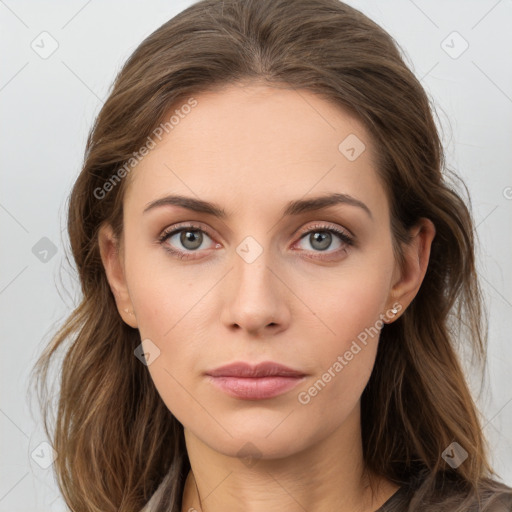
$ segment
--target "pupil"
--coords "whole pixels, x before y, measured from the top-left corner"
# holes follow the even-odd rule
[[[180,240],[184,247],[188,249],[195,249],[201,246],[202,240],[202,234],[197,231],[185,231],[181,233],[181,240]]]
[[[312,242],[312,246],[317,248],[319,250],[326,250],[330,245],[332,236],[330,233],[326,232],[317,232],[313,234],[312,233],[313,240]],[[319,245],[315,245],[316,241],[321,243]]]

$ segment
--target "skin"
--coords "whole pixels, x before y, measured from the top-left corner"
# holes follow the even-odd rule
[[[118,248],[108,224],[100,230],[99,241],[104,267],[122,319],[140,331],[142,340],[149,339],[161,352],[147,368],[163,401],[184,427],[186,444],[192,470],[187,479],[182,510],[227,511],[376,511],[398,488],[392,481],[364,471],[360,423],[360,399],[374,365],[379,335],[373,337],[306,405],[298,402],[297,393],[308,390],[350,347],[359,334],[383,317],[390,323],[400,316],[416,295],[426,272],[435,227],[425,218],[412,230],[413,240],[405,249],[406,264],[402,271],[393,257],[388,201],[373,165],[371,139],[355,117],[309,92],[239,84],[195,96],[199,104],[133,169],[124,200],[124,233]],[[275,398],[257,401],[233,398],[214,387],[202,372],[236,361],[260,362],[273,360],[308,374],[299,386]],[[287,202],[335,192],[352,195],[369,207],[372,218],[361,208],[346,203],[283,218],[282,210]],[[148,203],[172,193],[217,203],[230,215],[224,219],[170,205],[143,212]],[[199,250],[176,234],[164,243],[196,257],[184,261],[168,253],[157,239],[165,229],[182,222],[193,222],[205,230]],[[333,234],[331,244],[324,252],[310,235],[301,234],[318,224],[337,228],[356,237],[356,245],[348,246]],[[351,133],[365,143],[367,149],[351,162],[337,147]],[[248,235],[262,247],[262,253],[250,264],[235,251]],[[388,311],[397,303],[401,306],[394,317]]]

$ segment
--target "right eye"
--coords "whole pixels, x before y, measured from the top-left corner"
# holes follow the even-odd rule
[[[197,258],[193,253],[198,252],[205,240],[205,236],[211,240],[211,237],[207,234],[205,230],[198,226],[190,224],[185,225],[173,226],[167,229],[160,235],[159,240],[164,249],[180,259]],[[202,248],[205,250],[208,248]]]

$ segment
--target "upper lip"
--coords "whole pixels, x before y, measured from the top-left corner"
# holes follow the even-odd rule
[[[283,376],[288,377],[301,377],[305,375],[304,373],[275,362],[267,361],[254,365],[244,362],[235,362],[206,372],[207,375],[218,377],[244,377],[248,378],[253,377]]]

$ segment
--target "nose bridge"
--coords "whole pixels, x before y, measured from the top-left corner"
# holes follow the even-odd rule
[[[251,331],[256,331],[269,325],[282,324],[287,320],[286,307],[284,300],[282,286],[274,274],[274,267],[279,267],[274,258],[269,237],[265,236],[262,244],[253,236],[247,236],[238,244],[233,255],[234,272],[232,274],[233,285],[231,288],[232,292],[227,307],[228,315],[227,322]],[[264,237],[260,235],[260,240]]]
[[[272,267],[272,255],[268,244],[262,245],[251,236],[245,238],[236,248],[236,256],[234,255],[235,272],[238,285],[238,293],[258,294],[264,291],[271,292],[275,284],[270,282],[269,275],[270,274],[269,267]]]
[[[237,285],[237,294],[249,295],[260,300],[263,298],[255,296],[263,294],[270,296],[274,290],[276,283],[273,283],[271,278],[272,274],[269,269],[273,266],[272,261],[273,257],[268,236],[261,244],[254,236],[249,235],[242,240],[235,250],[234,260],[235,270],[235,278]]]

